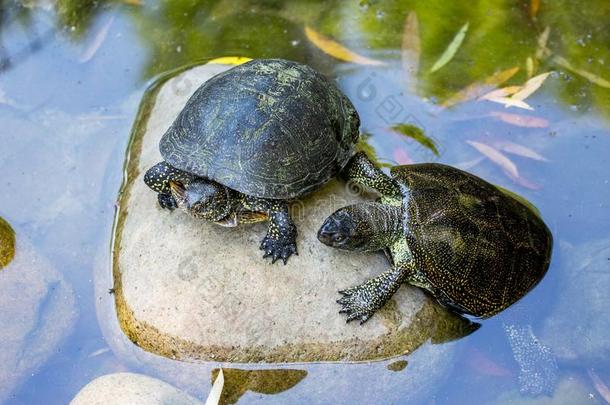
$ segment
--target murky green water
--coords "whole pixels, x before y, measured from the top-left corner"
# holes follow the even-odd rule
[[[7,404],[66,403],[94,377],[117,371],[153,372],[135,367],[112,353],[98,325],[93,271],[95,264],[109,260],[113,219],[131,127],[147,83],[160,73],[205,59],[229,55],[287,58],[305,62],[334,78],[358,108],[371,147],[381,162],[389,164],[434,161],[455,165],[526,197],[538,208],[556,238],[553,261],[546,279],[519,304],[541,342],[553,350],[559,366],[559,388],[568,381],[584,394],[576,399],[566,396],[576,390],[554,389],[555,403],[603,403],[603,384],[610,385],[610,331],[599,326],[607,324],[610,224],[610,3],[605,1],[505,2],[394,1],[390,0],[350,2],[126,1],[29,1],[0,3],[0,183],[3,187],[0,215],[16,233],[16,259],[0,271],[12,271],[24,242],[57,269],[74,292],[78,315],[71,332],[22,375],[14,375],[23,353],[0,363],[13,382],[0,380],[0,388],[7,388]],[[503,313],[485,323],[477,332],[457,342],[455,362],[442,384],[429,387],[424,404],[508,402],[519,399],[519,369],[501,325],[512,315]],[[532,110],[477,98],[498,87],[523,85],[528,78],[551,71],[540,87],[524,100]],[[300,402],[304,393],[287,390],[278,395],[245,394],[239,402]],[[306,34],[304,26],[333,39],[360,57],[326,44],[326,51],[352,60],[341,61],[317,47]],[[436,71],[430,71],[463,25],[469,24],[464,37],[448,62]],[[422,129],[426,137],[423,144],[392,129],[403,123]],[[37,329],[17,342],[27,351]],[[1,317],[2,330],[21,320]],[[44,317],[50,301],[42,300],[36,310]],[[350,386],[336,376],[342,396]],[[374,398],[376,384],[373,378],[369,387]],[[333,398],[318,398],[321,403],[334,403]],[[409,379],[410,358],[403,375]],[[207,385],[210,375],[200,378]]]

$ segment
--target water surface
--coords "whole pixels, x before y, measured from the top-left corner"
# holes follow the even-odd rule
[[[537,207],[554,234],[556,245],[548,277],[519,304],[538,333],[560,300],[579,300],[579,296],[565,296],[556,288],[567,268],[572,246],[582,247],[610,236],[610,133],[610,4],[602,0],[582,2],[475,2],[466,7],[463,2],[388,0],[351,2],[331,1],[264,2],[212,1],[59,1],[53,6],[50,1],[2,1],[0,19],[0,170],[4,192],[0,212],[18,236],[27,237],[75,289],[80,314],[75,329],[51,358],[16,390],[9,403],[66,403],[88,382],[99,375],[119,371],[147,372],[129,366],[109,350],[97,322],[92,281],[94,262],[109,260],[113,219],[130,130],[145,87],[161,73],[206,59],[231,55],[287,58],[305,62],[334,78],[359,110],[368,142],[382,164],[434,161],[455,165],[524,196]],[[518,387],[518,369],[501,326],[511,314],[502,314],[486,322],[479,331],[459,341],[459,355],[446,384],[433,388],[426,403],[464,403],[493,401]],[[459,97],[468,85],[479,91],[496,74],[519,67],[517,72],[497,87],[523,85],[530,76],[551,72],[540,88],[525,100],[533,110]],[[568,364],[559,361],[561,378],[574,378],[597,399],[601,397],[589,375],[592,369],[609,385],[608,357],[595,364],[577,358]],[[365,64],[339,60],[314,45],[304,32],[305,25],[369,60]],[[446,65],[431,73],[432,67],[464,24],[469,23],[464,39]],[[436,145],[438,153],[391,128],[401,123],[416,126]],[[500,152],[509,160],[485,157],[474,145],[484,144]],[[406,22],[409,12],[418,19],[417,37]],[[419,64],[413,64],[414,40],[420,42]],[[547,43],[540,43],[548,26]],[[290,390],[281,399],[290,402]]]

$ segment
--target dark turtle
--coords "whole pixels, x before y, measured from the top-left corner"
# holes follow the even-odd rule
[[[195,216],[227,226],[269,219],[268,232],[260,246],[274,262],[280,258],[285,262],[290,255],[296,252],[296,228],[288,212],[288,201],[318,188],[341,171],[351,157],[355,161],[350,167],[370,164],[363,154],[354,155],[354,147],[359,137],[359,117],[352,103],[331,81],[310,67],[296,62],[278,59],[262,59],[248,62],[219,74],[204,83],[193,95],[160,142],[160,152],[165,160],[149,169],[144,178],[145,183],[158,194],[159,203],[164,208],[172,209],[177,206]]]
[[[319,240],[327,245],[346,250],[367,251],[385,250],[392,263],[392,268],[360,285],[341,291],[343,296],[339,301],[349,320],[358,319],[363,323],[392,296],[404,281],[427,290],[443,305],[458,313],[484,318],[494,315],[517,301],[535,286],[545,274],[549,265],[552,245],[552,236],[542,219],[519,197],[466,172],[442,164],[415,164],[395,167],[390,171],[395,184],[401,191],[399,197],[381,190],[378,202],[362,203],[341,208],[326,219],[318,234]],[[371,171],[366,176],[371,182],[386,175]]]

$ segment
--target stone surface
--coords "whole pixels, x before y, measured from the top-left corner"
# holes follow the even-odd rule
[[[0,354],[0,404],[8,399],[13,391],[53,355],[63,339],[70,333],[76,319],[75,298],[72,289],[64,280],[61,274],[36,252],[27,239],[17,235],[16,239],[14,259],[0,271],[0,340],[2,347]]]
[[[606,367],[610,359],[610,318],[607,313],[610,306],[610,294],[607,289],[610,284],[610,239],[600,239],[574,248],[566,244],[561,245],[562,254],[566,259],[561,269],[560,279],[557,291],[562,291],[543,325],[541,340],[550,346],[561,361],[567,363]]]
[[[204,403],[195,398],[164,382],[144,375],[132,373],[116,373],[102,376],[85,385],[71,402],[72,405],[105,405],[109,404],[126,405],[196,405]]]
[[[264,260],[258,246],[267,229],[265,224],[225,228],[193,218],[179,211],[171,213],[159,208],[155,194],[142,182],[143,172],[161,159],[158,149],[158,141],[193,92],[203,81],[227,67],[220,65],[208,65],[190,70],[166,82],[156,94],[149,92],[150,100],[144,101],[131,150],[127,186],[120,201],[121,213],[117,229],[114,266],[117,309],[121,326],[130,339],[147,350],[173,358],[243,362],[276,362],[362,360],[388,357],[410,352],[430,338],[443,341],[443,334],[460,335],[463,323],[431,303],[418,288],[403,286],[389,304],[362,327],[356,323],[346,324],[344,316],[338,314],[337,290],[358,284],[388,268],[388,261],[381,254],[356,254],[328,248],[317,241],[316,232],[325,217],[339,207],[363,199],[360,195],[336,181],[293,205],[293,215],[299,230],[298,245],[300,255],[291,257],[287,266]]]

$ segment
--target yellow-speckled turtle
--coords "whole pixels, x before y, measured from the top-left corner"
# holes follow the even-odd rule
[[[348,206],[340,209],[327,218],[318,233],[319,240],[327,245],[345,250],[364,251],[385,250],[392,263],[391,269],[364,283],[341,292],[344,296],[338,300],[349,320],[358,319],[363,323],[392,296],[404,281],[427,290],[443,305],[458,313],[484,318],[494,315],[520,299],[542,279],[549,265],[552,246],[552,236],[542,219],[518,197],[495,186],[476,176],[446,165],[430,163],[392,167],[391,174],[399,195],[380,190],[381,197],[379,201]]]
[[[277,59],[259,59],[237,66],[213,77],[197,90],[160,141],[160,151],[164,161],[146,171],[144,182],[158,194],[158,201],[162,207],[172,209],[177,206],[195,216],[226,226],[234,226],[241,223],[269,220],[268,232],[261,244],[265,257],[271,256],[274,262],[280,258],[285,262],[290,255],[296,252],[296,228],[288,212],[287,201],[313,191],[338,174],[352,157],[352,168],[371,164],[363,154],[354,154],[354,146],[358,140],[360,120],[354,106],[332,81],[308,66],[292,61]]]

